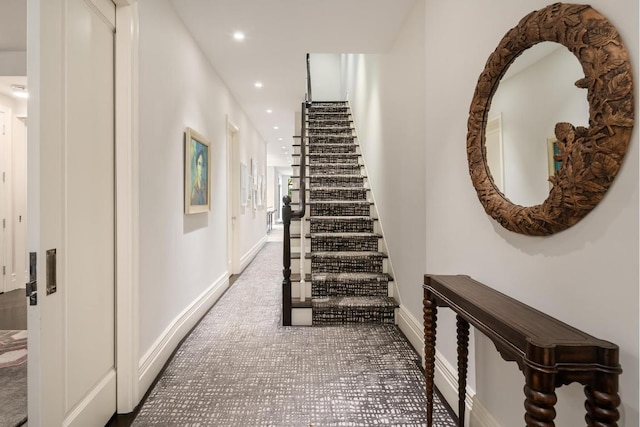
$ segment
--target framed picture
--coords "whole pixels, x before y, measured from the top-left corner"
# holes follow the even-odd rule
[[[262,188],[264,183],[263,182],[263,175],[259,175],[258,179],[258,183],[256,191],[257,206],[262,208],[263,204],[263,197]]]
[[[557,144],[557,140],[554,136],[553,138],[547,138],[548,169],[549,177],[554,176],[556,172],[560,169],[562,162],[555,160],[554,156],[560,154],[560,152]],[[549,182],[550,189],[552,186],[551,182]]]
[[[185,133],[185,153],[184,157],[185,161],[185,214],[192,214],[210,211],[210,184],[211,180],[210,155],[210,143],[206,139],[191,128],[186,128]]]
[[[241,162],[240,165],[240,200],[241,206],[247,206],[249,198],[249,191],[248,187],[249,183],[249,179],[247,165]]]

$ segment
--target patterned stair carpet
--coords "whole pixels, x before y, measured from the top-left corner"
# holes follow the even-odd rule
[[[421,426],[426,424],[426,402],[424,377],[419,366],[419,357],[395,325],[367,324],[315,327],[281,327],[282,243],[267,243],[264,248],[185,340],[148,396],[134,422],[133,426],[252,426],[296,427],[323,426]],[[433,425],[444,427],[457,425],[436,395]]]
[[[346,102],[323,102],[311,104],[307,114],[309,142],[309,166],[310,180],[309,203],[311,252],[311,290],[314,325],[358,323],[394,323],[397,303],[389,294],[389,276],[384,268],[386,254],[379,251],[379,241],[383,236],[373,232],[375,219],[371,216],[372,204],[369,199],[351,118],[350,109]]]

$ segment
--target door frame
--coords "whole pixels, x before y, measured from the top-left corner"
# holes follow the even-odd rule
[[[0,293],[4,293],[12,290],[11,283],[9,276],[12,272],[11,266],[12,262],[12,242],[11,235],[13,221],[12,220],[12,175],[11,171],[12,165],[12,152],[11,127],[12,111],[10,107],[4,105],[0,105],[0,113],[2,113],[3,119],[0,123],[0,171],[2,174],[0,181],[0,269],[4,268],[4,271],[0,270]],[[4,129],[1,127],[4,123]]]
[[[240,266],[238,250],[239,246],[239,196],[240,180],[238,142],[239,128],[231,121],[227,115],[226,137],[227,163],[227,182],[229,183],[227,191],[227,270],[229,275],[240,273]]]
[[[138,107],[139,103],[138,94],[139,81],[138,74],[138,35],[139,25],[137,0],[113,0],[116,6],[115,63],[115,115],[116,127],[115,131],[116,223],[116,303],[115,311],[116,321],[116,377],[117,413],[131,413],[140,401],[139,322],[138,300],[139,288],[139,170]]]

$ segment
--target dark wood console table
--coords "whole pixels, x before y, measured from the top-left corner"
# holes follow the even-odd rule
[[[528,427],[554,427],[556,401],[555,388],[575,382],[585,385],[586,404],[586,421],[588,426],[616,426],[619,415],[618,377],[622,370],[619,364],[619,350],[617,345],[593,337],[478,282],[467,276],[449,276],[425,275],[424,280],[425,373],[426,381],[428,427],[432,426],[433,395],[437,310],[438,306],[449,307],[456,313],[457,321],[459,411],[459,426],[464,426],[465,396],[468,353],[469,325],[472,325],[492,340],[502,357],[508,361],[515,361],[525,376],[525,420]]]

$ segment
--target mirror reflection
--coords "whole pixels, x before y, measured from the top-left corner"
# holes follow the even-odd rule
[[[584,77],[580,62],[567,48],[558,43],[544,42],[531,47],[515,60],[501,80],[498,88],[492,99],[485,133],[486,161],[496,186],[512,203],[524,206],[531,206],[543,203],[548,196],[550,185],[548,178],[560,167],[560,163],[553,160],[555,123],[568,122],[576,126],[588,127],[589,109],[586,90],[577,88],[574,83]]]

